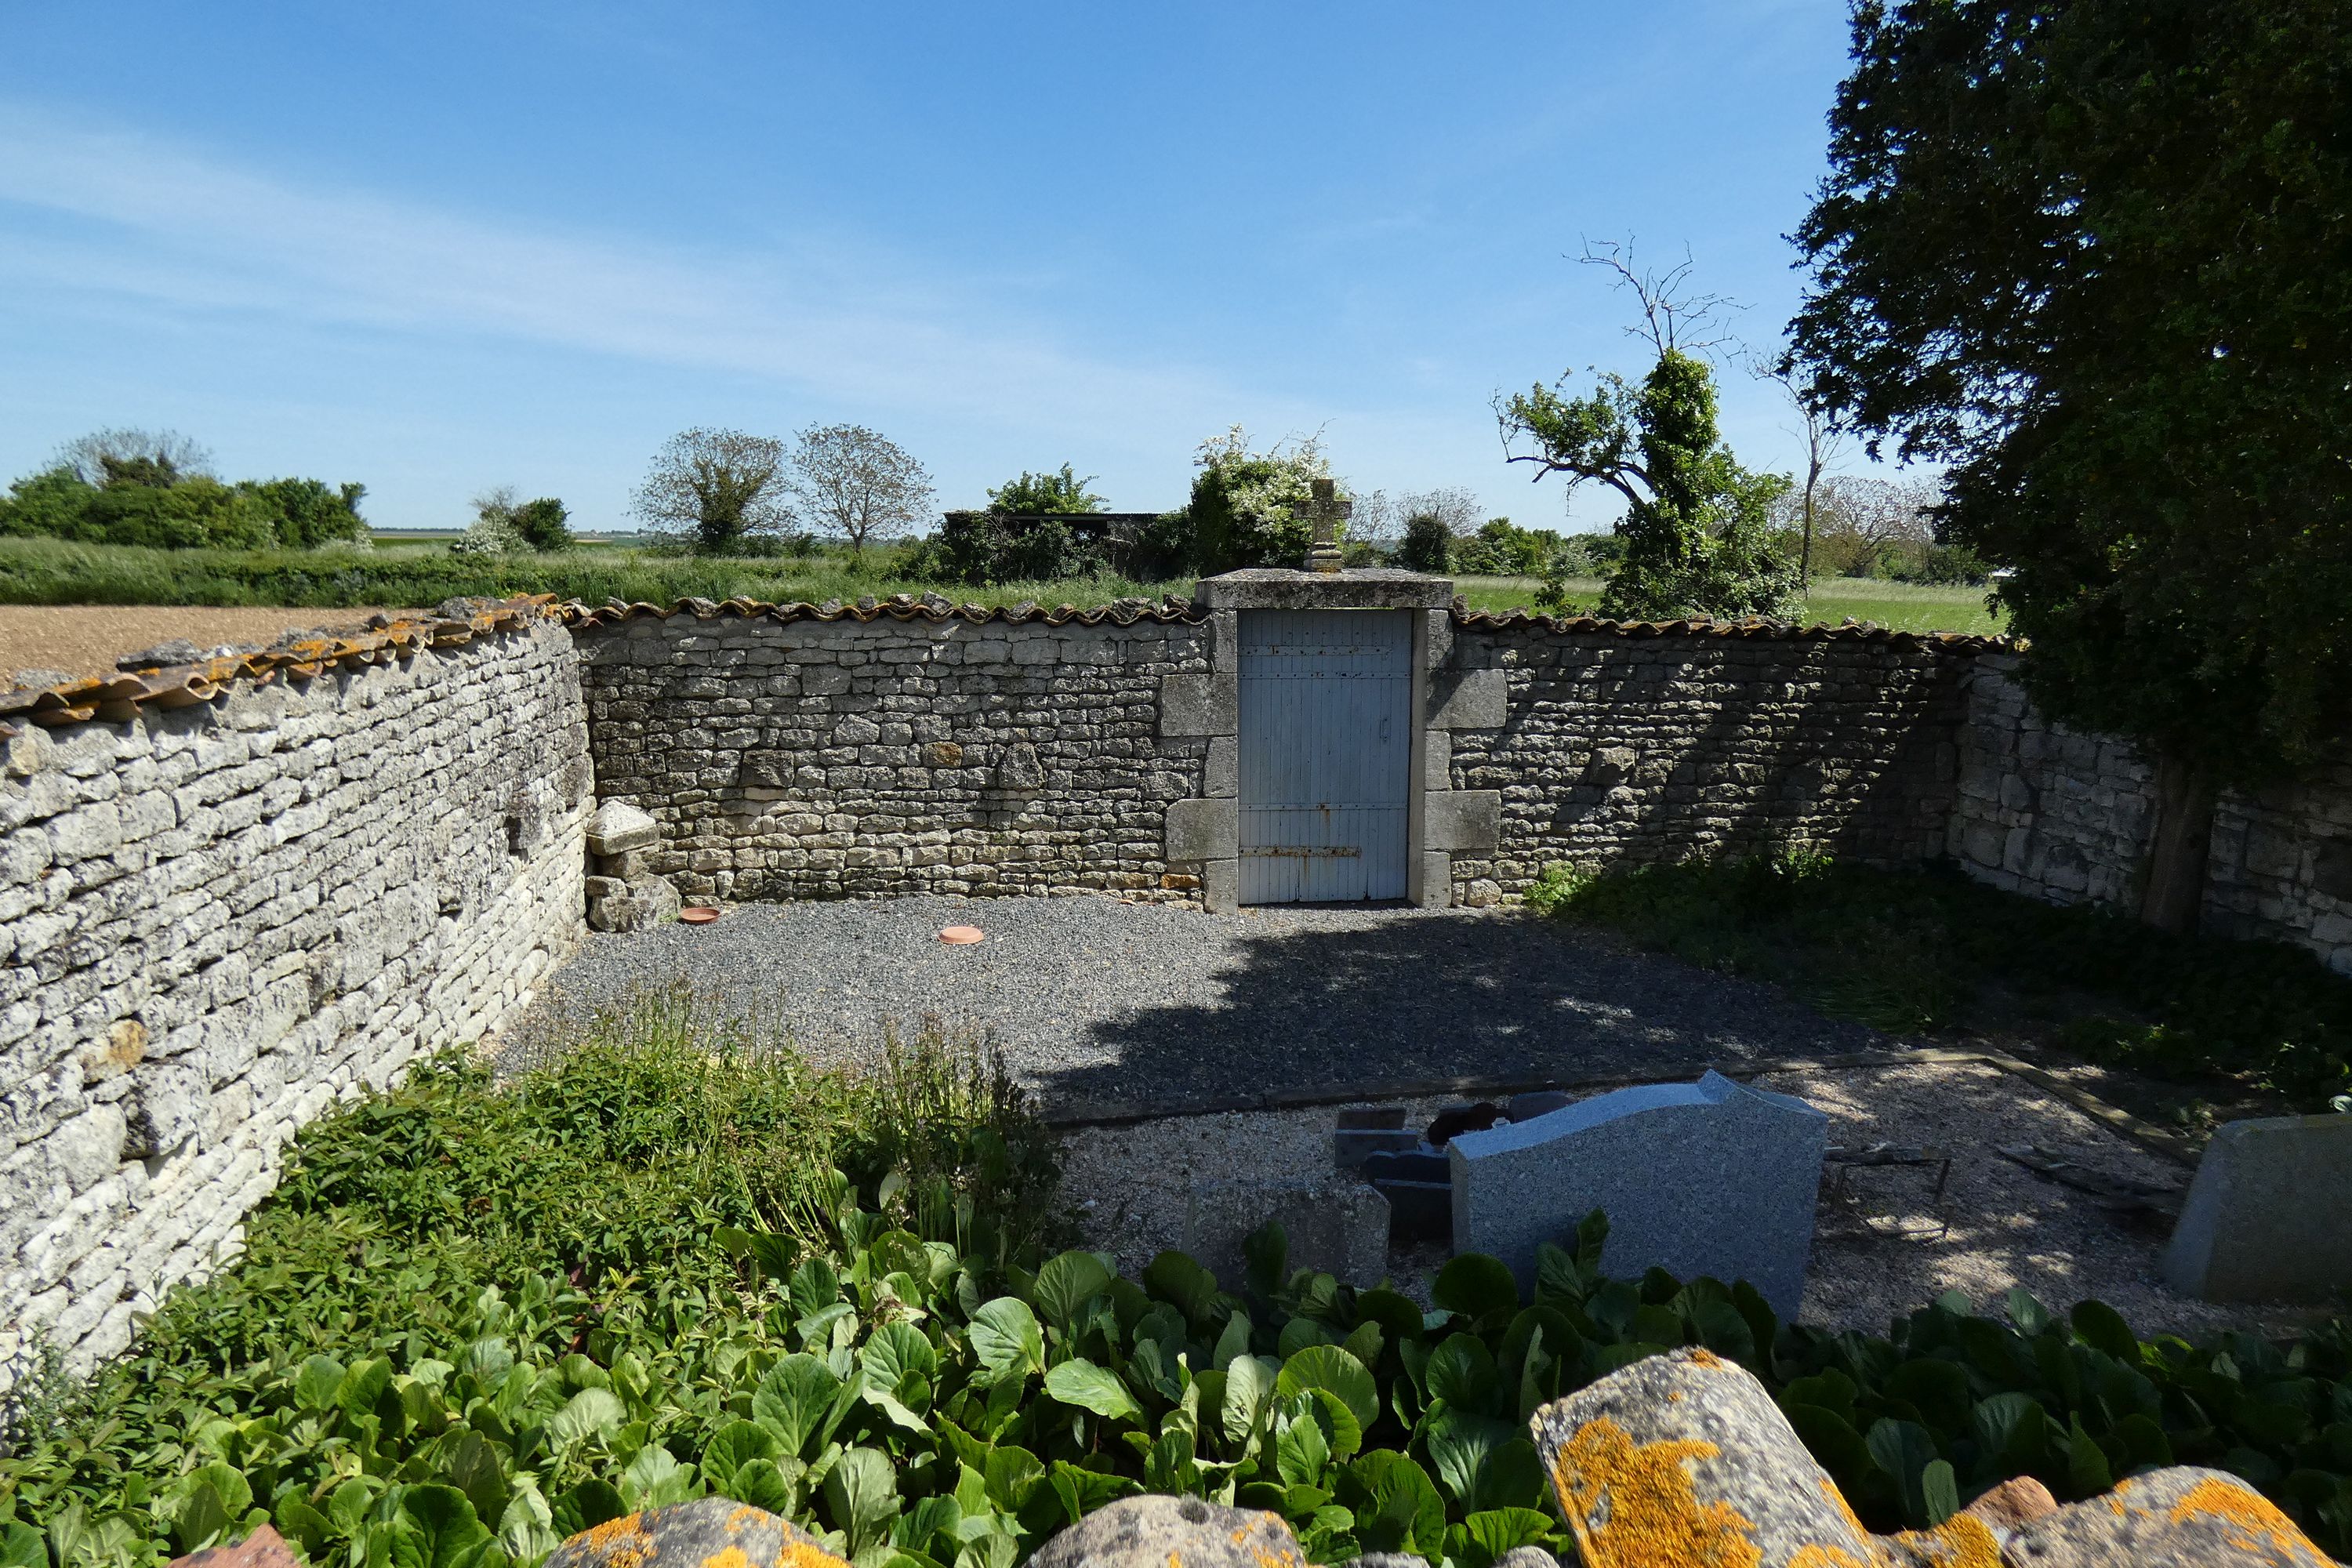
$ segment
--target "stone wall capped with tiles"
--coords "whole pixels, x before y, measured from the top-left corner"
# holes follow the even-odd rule
[[[1518,616],[1456,616],[1450,662],[1456,681],[1486,709],[1475,727],[1454,727],[1446,763],[1454,790],[1500,794],[1500,825],[1494,850],[1454,857],[1454,900],[1478,906],[1524,892],[1555,861],[1585,868],[1668,860],[1791,842],[1879,864],[1914,864],[1940,855],[1958,777],[1958,733],[1976,639],[1666,631],[1649,636]]]
[[[1947,851],[1970,874],[1995,886],[2059,903],[2095,901],[2131,906],[2137,898],[2142,860],[2155,830],[2153,770],[2126,742],[2053,726],[2036,712],[2014,676],[2019,656],[1999,653],[1981,659],[1971,688],[1957,798],[1948,828]],[[2286,942],[2308,948],[2338,972],[2352,973],[2352,752],[2335,758],[2305,782],[2250,794],[2226,793],[2216,808],[2202,921],[2206,930],[2229,936]]]
[[[576,618],[599,792],[650,811],[664,830],[650,868],[689,896],[769,900],[919,893],[1003,895],[1097,890],[1151,900],[1197,897],[1198,863],[1169,858],[1169,805],[1203,794],[1211,742],[1173,710],[1163,724],[1163,689],[1209,669],[1209,629],[1189,607],[1135,603],[1078,613],[955,611],[901,604],[866,611],[803,606],[584,613]]]
[[[129,1344],[134,1321],[171,1284],[200,1276],[236,1247],[247,1210],[275,1184],[282,1144],[339,1095],[387,1082],[410,1060],[490,1032],[575,942],[583,923],[583,826],[593,793],[574,645],[541,605],[221,662],[234,670],[180,668],[10,700],[0,807],[0,1392],[50,1346],[77,1372]]]

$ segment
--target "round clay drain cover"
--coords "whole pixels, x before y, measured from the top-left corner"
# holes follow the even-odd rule
[[[678,918],[682,922],[693,924],[709,923],[719,919],[721,913],[717,908],[707,906],[689,906],[681,909]]]
[[[982,929],[967,925],[950,925],[941,929],[938,935],[943,942],[957,945],[977,943],[985,939]]]

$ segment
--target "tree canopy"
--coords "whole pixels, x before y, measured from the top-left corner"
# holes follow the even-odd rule
[[[633,511],[658,531],[684,541],[700,553],[725,554],[740,551],[754,539],[782,533],[793,519],[786,487],[785,449],[780,441],[730,429],[695,427],[674,436],[658,453],[633,500]]]
[[[1078,514],[1105,510],[1105,499],[1087,489],[1095,476],[1076,477],[1073,465],[1066,462],[1059,470],[1033,473],[1025,470],[1003,486],[987,489],[991,510],[1006,513]]]
[[[291,478],[225,483],[211,474],[208,456],[187,437],[170,432],[107,428],[68,444],[58,451],[51,467],[16,481],[0,500],[0,534],[55,537],[82,542],[165,548],[310,548],[335,542],[365,542],[370,536],[357,509],[365,489],[356,482],[332,486],[313,479]]]
[[[1497,415],[1509,461],[1536,465],[1538,479],[1557,472],[1571,487],[1597,481],[1622,496],[1627,509],[1615,529],[1626,546],[1608,578],[1601,605],[1603,615],[1633,620],[1783,613],[1796,585],[1796,567],[1775,545],[1769,522],[1772,504],[1790,485],[1785,476],[1748,470],[1720,438],[1713,374],[1701,355],[1709,347],[1712,313],[1724,300],[1683,294],[1688,262],[1663,273],[1636,270],[1628,249],[1588,247],[1583,261],[1609,268],[1634,294],[1643,320],[1631,333],[1649,344],[1656,361],[1637,386],[1615,373],[1601,374],[1595,391],[1577,398],[1540,384],[1498,404]],[[1512,449],[1521,437],[1532,441],[1531,452]]]
[[[900,537],[926,521],[934,492],[928,472],[919,461],[889,439],[866,427],[851,424],[806,428],[797,437],[786,481],[803,522],[844,538],[859,557],[868,543]]]
[[[1831,171],[1797,238],[1815,281],[1795,326],[1795,356],[1828,403],[1873,438],[1951,465],[1942,532],[2014,571],[1999,591],[2015,630],[2032,640],[2024,677],[2041,707],[2060,720],[2142,737],[2155,752],[2224,783],[2257,784],[2306,765],[2339,733],[2352,676],[2352,8],[2330,0],[1864,0],[1853,12],[1853,68],[1832,114]]]

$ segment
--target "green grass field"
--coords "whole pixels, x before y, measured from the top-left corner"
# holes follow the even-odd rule
[[[0,538],[0,603],[39,605],[201,605],[334,608],[382,605],[428,606],[454,596],[549,593],[597,604],[610,598],[666,602],[687,596],[815,602],[938,590],[961,602],[1096,605],[1121,596],[1191,595],[1192,579],[1148,582],[1109,577],[1000,584],[987,589],[929,584],[905,574],[902,550],[877,550],[861,565],[835,549],[802,557],[707,559],[602,542],[564,554],[492,557],[453,554],[445,542],[404,540],[367,549],[331,548],[314,551],[163,551],[27,538]],[[1804,618],[1836,623],[1850,616],[1907,631],[1997,632],[1981,589],[1918,587],[1870,580],[1832,579],[1816,583]],[[1540,584],[1534,578],[1464,577],[1457,588],[1475,608],[1496,611],[1534,604]],[[1597,579],[1571,580],[1579,607],[1589,611],[1601,595]]]
[[[1941,631],[1992,635],[2002,631],[2001,617],[1986,607],[1987,590],[1980,587],[1927,587],[1872,579],[1817,578],[1798,619],[1836,625],[1850,617],[1907,631]],[[1475,609],[1490,611],[1532,606],[1541,584],[1535,577],[1470,577],[1459,578],[1456,589]],[[1602,588],[1600,579],[1569,579],[1568,586],[1580,611],[1593,613]]]

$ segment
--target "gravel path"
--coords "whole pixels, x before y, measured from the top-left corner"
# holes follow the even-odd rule
[[[1887,1043],[1871,1029],[1829,1021],[1774,991],[1611,946],[1603,938],[1517,912],[1261,908],[1235,916],[1083,896],[973,900],[939,898],[733,907],[715,924],[591,936],[578,957],[559,971],[537,1016],[509,1034],[504,1066],[540,1059],[562,1014],[679,980],[730,1010],[780,1018],[803,1049],[821,1059],[857,1058],[874,1047],[881,1022],[935,1015],[950,1026],[992,1031],[1017,1071],[1064,1113],[1135,1103],[1172,1110],[1236,1092],[1343,1089],[1373,1082],[1499,1074],[1559,1079],[1632,1069],[1692,1077],[1704,1065],[1846,1054]],[[951,948],[936,937],[950,922],[982,926],[985,942]]]

